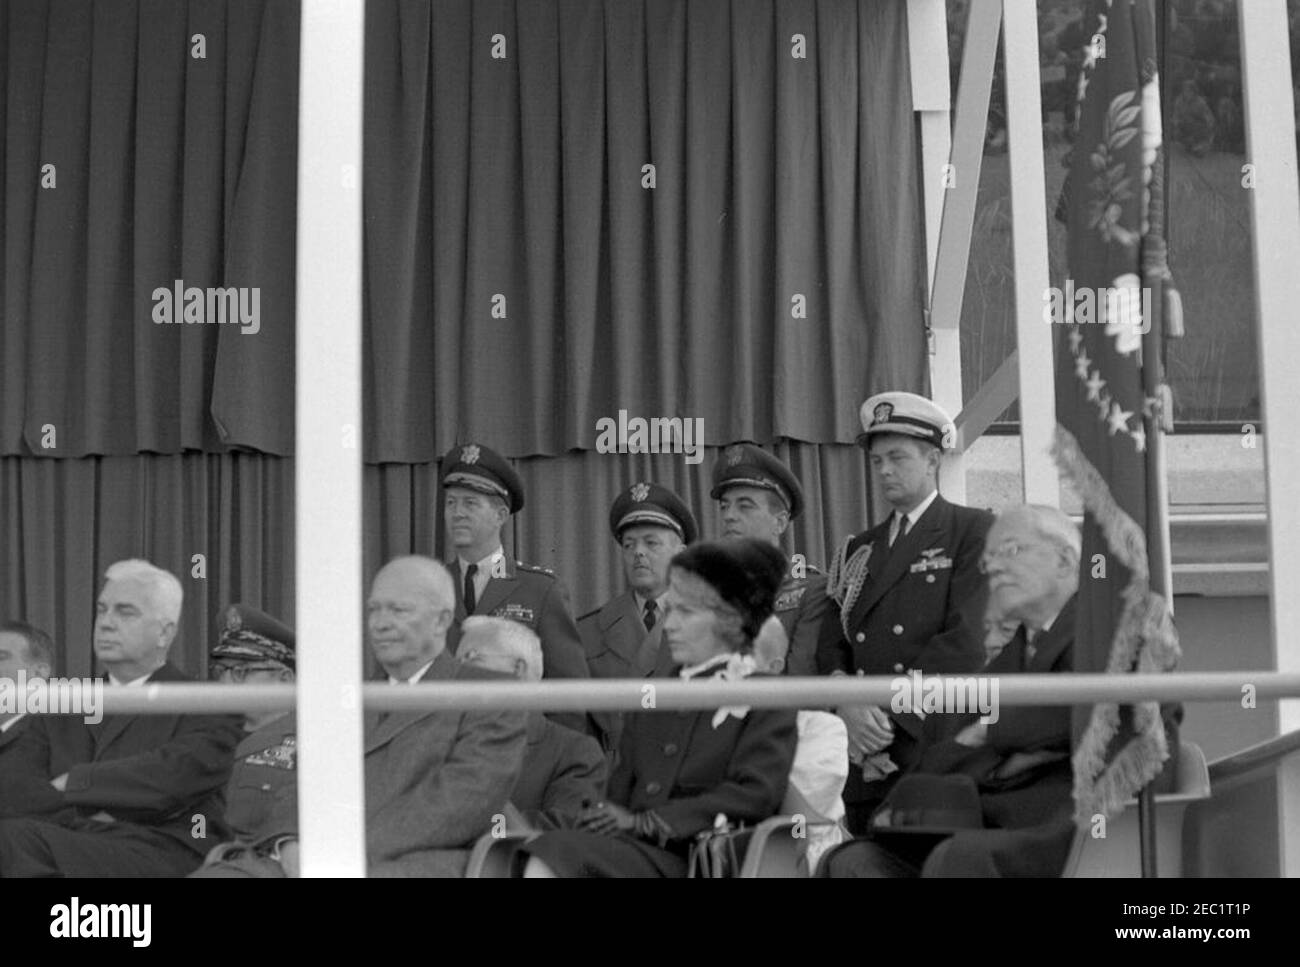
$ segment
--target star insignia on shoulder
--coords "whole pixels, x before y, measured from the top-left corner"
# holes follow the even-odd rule
[[[726,452],[727,466],[734,467],[741,463],[744,455],[744,450],[742,446],[738,445],[734,445],[727,448]]]
[[[462,462],[471,465],[477,463],[480,457],[480,448],[476,445],[470,444],[462,447],[460,456]]]
[[[649,495],[650,489],[649,485],[643,482],[634,485],[630,490],[630,495],[633,501],[637,503],[641,503],[646,501]]]

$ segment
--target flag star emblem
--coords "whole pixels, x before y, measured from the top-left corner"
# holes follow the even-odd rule
[[[1086,382],[1088,393],[1087,400],[1095,402],[1101,400],[1101,391],[1106,387],[1106,380],[1102,378],[1099,370],[1094,370]]]
[[[1083,336],[1081,330],[1076,326],[1070,330],[1068,338],[1072,352],[1078,354],[1083,340]]]
[[[1136,448],[1139,453],[1145,452],[1146,448],[1146,436],[1144,426],[1139,424],[1135,430],[1129,431],[1135,443]]]
[[[1075,371],[1079,379],[1086,380],[1088,376],[1089,368],[1092,362],[1085,352],[1080,352],[1075,360]]]
[[[1118,432],[1128,432],[1127,423],[1128,419],[1133,415],[1131,411],[1124,411],[1118,402],[1112,402],[1109,416],[1107,419],[1110,435],[1113,435]]]

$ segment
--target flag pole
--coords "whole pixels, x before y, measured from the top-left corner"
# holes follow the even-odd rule
[[[1141,364],[1144,405],[1147,531],[1146,535],[1150,590],[1161,597],[1172,617],[1173,599],[1168,489],[1166,470],[1166,434],[1173,431],[1172,395],[1165,378],[1166,332],[1164,315],[1166,288],[1170,275],[1167,258],[1165,191],[1165,150],[1162,139],[1150,168],[1149,203],[1146,213],[1147,226],[1142,238],[1142,278],[1143,314],[1146,327],[1142,337]],[[1142,877],[1158,877],[1156,850],[1157,829],[1154,783],[1147,783],[1138,796]],[[1151,31],[1150,44],[1139,43],[1137,48],[1155,51],[1157,66],[1164,50],[1157,22],[1158,3],[1149,2],[1138,5],[1134,26],[1136,35]],[[1174,320],[1172,332],[1181,331],[1181,320]],[[1163,94],[1158,84],[1163,72],[1156,70],[1157,92]]]

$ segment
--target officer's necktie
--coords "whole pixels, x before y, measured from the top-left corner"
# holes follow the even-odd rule
[[[474,578],[478,570],[478,564],[469,564],[466,570],[464,577],[463,595],[466,614],[471,616],[475,611],[477,603]]]
[[[657,605],[655,601],[652,599],[646,602],[644,610],[643,622],[647,631],[651,631],[655,625]]]
[[[1024,664],[1026,669],[1032,661],[1036,653],[1036,646],[1034,642],[1041,632],[1037,630],[1030,629],[1026,626],[1026,645],[1024,651]]]
[[[898,523],[894,539],[890,543],[891,548],[907,534],[909,526],[909,517],[906,515],[898,515]]]

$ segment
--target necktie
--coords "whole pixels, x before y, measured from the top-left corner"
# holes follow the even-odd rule
[[[655,601],[652,599],[646,602],[644,610],[643,622],[647,631],[651,631],[655,625],[657,605]]]
[[[909,525],[909,518],[905,515],[898,515],[898,525],[894,539],[891,543],[891,547],[907,534]]]
[[[1026,646],[1024,652],[1024,659],[1026,668],[1031,663],[1036,653],[1036,646],[1034,642],[1041,632],[1038,631],[1026,628]]]
[[[470,564],[466,569],[464,579],[463,596],[466,614],[471,616],[475,611],[477,603],[474,578],[478,570],[478,564]]]

